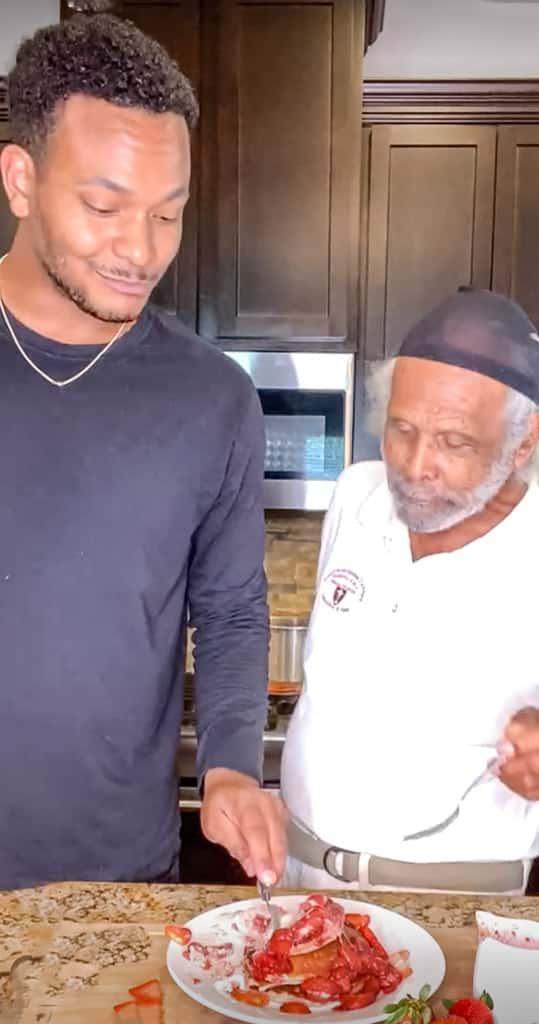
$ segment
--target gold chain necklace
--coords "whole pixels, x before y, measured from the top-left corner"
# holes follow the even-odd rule
[[[7,312],[0,293],[0,312],[5,323],[7,330],[20,354],[30,367],[49,384],[61,388],[77,381],[93,368],[97,363],[110,349],[120,336],[127,324],[122,323],[118,330],[112,338],[97,354],[90,362],[87,366],[69,378],[62,380],[58,380],[51,377],[32,361],[21,345],[17,337],[8,317]],[[0,264],[6,259],[7,253],[0,258]]]

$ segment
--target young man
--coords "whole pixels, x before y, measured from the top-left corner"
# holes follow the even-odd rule
[[[539,487],[531,464],[539,434],[539,339],[527,316],[508,299],[485,292],[464,292],[446,301],[410,331],[397,358],[379,378],[384,461],[357,464],[343,473],[325,522],[316,599],[306,651],[306,686],[291,724],[283,758],[282,792],[292,814],[287,884],[307,887],[335,885],[473,891],[523,891],[531,859],[539,855],[539,673],[536,654],[536,569],[539,562]]]
[[[278,877],[286,854],[281,804],[259,788],[266,703],[267,613],[263,558],[263,429],[256,393],[243,373],[217,351],[148,305],[150,293],[178,252],[190,175],[189,133],[198,115],[192,88],[160,46],[126,22],[104,15],[50,26],[22,44],[8,82],[13,142],[1,154],[2,181],[19,230],[0,267],[0,539],[0,636],[2,656],[0,889],[62,879],[175,880],[179,843],[175,761],[181,718],[186,613],[196,629],[196,688],[203,829],[211,840],[223,844],[251,875]]]

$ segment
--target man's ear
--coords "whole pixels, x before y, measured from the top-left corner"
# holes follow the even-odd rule
[[[528,433],[521,443],[515,454],[514,463],[516,469],[523,469],[529,460],[539,442],[539,409],[532,417]]]
[[[28,152],[20,146],[8,143],[0,153],[0,170],[4,188],[12,214],[19,219],[23,219],[29,216],[31,206],[31,202],[36,180],[36,171],[34,161]]]

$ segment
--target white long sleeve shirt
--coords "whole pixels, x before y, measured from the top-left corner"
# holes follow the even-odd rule
[[[414,862],[527,858],[539,855],[539,802],[529,802],[512,793],[496,778],[480,784],[466,797],[456,821],[440,834],[406,842],[404,836],[434,826],[451,814],[468,786],[487,765],[510,717],[523,706],[539,706],[539,684],[537,575],[539,570],[539,486],[533,484],[509,516],[486,535],[454,552],[412,560],[408,530],[396,517],[382,462],[352,465],[340,478],[324,525],[315,602],[306,647],[304,689],[290,725],[283,756],[281,790],[290,812],[324,840],[345,849]]]

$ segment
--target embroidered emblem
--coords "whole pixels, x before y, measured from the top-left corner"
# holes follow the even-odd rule
[[[364,583],[356,573],[343,569],[337,569],[328,574],[323,581],[321,591],[321,596],[324,603],[333,610],[340,612],[348,612],[355,602],[359,602],[363,599],[365,591]]]

